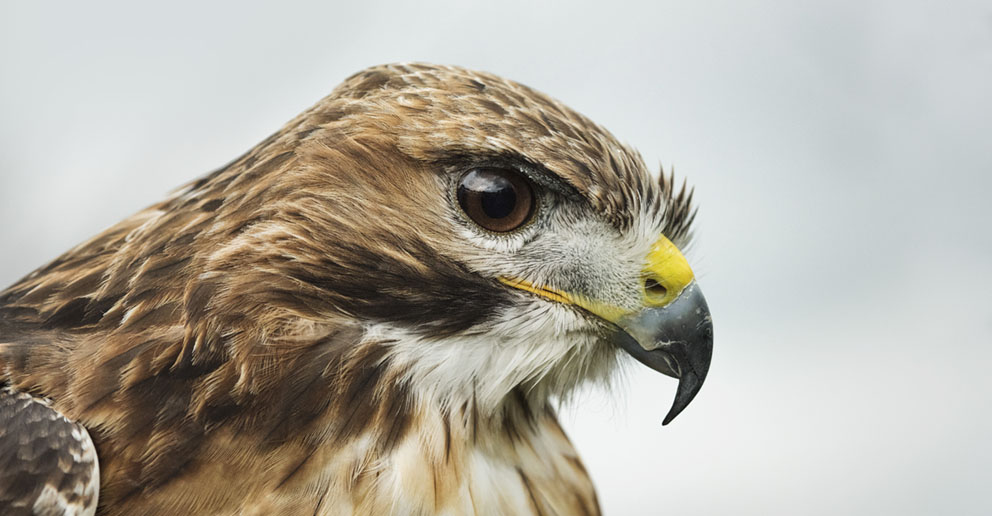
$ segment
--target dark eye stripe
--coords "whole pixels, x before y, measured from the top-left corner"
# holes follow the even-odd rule
[[[534,210],[535,198],[533,189],[528,179],[512,169],[492,167],[480,167],[469,170],[462,178],[457,190],[457,198],[460,206],[469,218],[485,229],[495,232],[507,232],[517,229],[529,220]]]

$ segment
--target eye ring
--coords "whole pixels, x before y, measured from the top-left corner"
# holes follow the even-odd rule
[[[537,200],[534,189],[529,179],[513,169],[489,166],[472,168],[462,176],[456,190],[456,197],[459,205],[467,217],[485,230],[497,233],[506,233],[516,230],[531,220],[535,211]]]

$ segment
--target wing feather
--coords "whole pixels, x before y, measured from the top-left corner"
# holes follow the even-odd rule
[[[68,515],[92,516],[97,506],[99,486],[99,467],[95,448],[86,429],[82,425],[68,420],[45,400],[4,387],[0,390],[0,514],[11,516],[26,515]]]

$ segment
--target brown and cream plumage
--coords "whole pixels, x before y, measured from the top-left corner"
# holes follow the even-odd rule
[[[348,78],[333,93],[235,161],[87,241],[0,293],[0,422],[24,415],[3,407],[28,397],[91,438],[99,458],[99,514],[595,514],[600,511],[591,482],[551,406],[582,382],[608,380],[623,349],[657,370],[681,378],[672,418],[692,399],[706,375],[711,347],[710,316],[679,248],[689,239],[690,197],[667,177],[651,180],[640,157],[598,125],[539,92],[489,74],[445,66],[403,64],[373,67]],[[35,501],[46,480],[41,473],[31,486],[0,487],[0,505]],[[0,460],[23,442],[0,432]],[[523,214],[512,229],[505,223],[513,212]]]

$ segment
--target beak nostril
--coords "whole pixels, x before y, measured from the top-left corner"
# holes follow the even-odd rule
[[[652,278],[646,278],[644,282],[644,288],[648,295],[655,297],[665,297],[667,294],[667,288],[659,283],[659,282]]]

